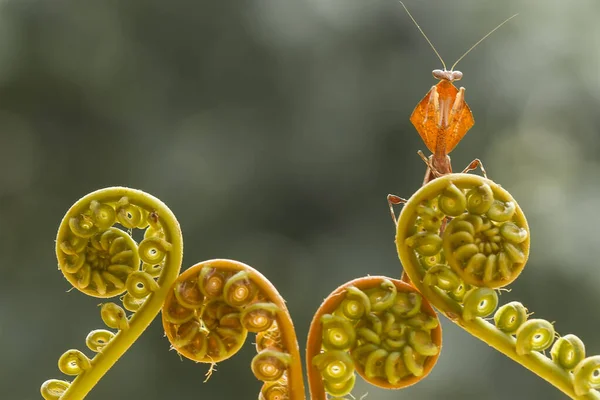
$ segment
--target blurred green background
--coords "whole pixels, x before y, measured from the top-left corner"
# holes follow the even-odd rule
[[[401,275],[385,196],[392,192],[407,198],[421,185],[425,168],[415,151],[425,148],[408,119],[415,105],[435,82],[429,71],[442,66],[396,0],[96,1],[52,0],[4,0],[0,4],[0,311],[0,398],[15,400],[40,399],[39,386],[46,378],[63,378],[57,368],[58,357],[68,348],[84,349],[87,332],[102,326],[97,305],[101,302],[72,290],[55,266],[54,237],[60,220],[71,204],[86,193],[106,186],[124,185],[145,190],[166,202],[180,220],[185,242],[184,269],[204,259],[235,258],[261,270],[286,298],[303,348],[311,317],[323,298],[347,280],[370,274]],[[407,5],[450,66],[472,44],[509,15],[521,13],[461,61],[462,83],[477,123],[452,155],[457,171],[477,156],[483,160],[490,176],[512,193],[527,215],[532,232],[531,261],[502,303],[518,298],[538,317],[553,321],[560,334],[575,333],[583,339],[590,355],[600,353],[599,316],[600,202],[600,3],[592,0],[552,1],[407,0]],[[260,385],[248,368],[254,351],[249,342],[236,358],[220,363],[208,383],[202,384],[207,366],[180,359],[169,347],[158,318],[91,393],[88,399],[256,399]],[[389,392],[359,383],[353,393],[357,398],[368,392],[368,399],[562,399],[566,396],[528,371],[444,320],[444,347],[437,366],[426,380],[401,392]]]

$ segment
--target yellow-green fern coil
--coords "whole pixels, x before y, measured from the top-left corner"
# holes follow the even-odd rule
[[[370,276],[353,280],[339,287],[326,298],[313,318],[309,332],[306,354],[311,400],[325,400],[327,395],[337,399],[350,395],[355,383],[356,372],[370,384],[387,389],[400,389],[414,384],[427,376],[437,361],[441,348],[441,328],[436,312],[414,287],[402,281],[379,276]]]
[[[471,174],[448,174],[433,180],[422,187],[405,203],[397,224],[396,242],[399,258],[411,282],[431,304],[464,329],[546,380],[574,399],[600,399],[600,356],[586,357],[584,344],[575,335],[567,335],[558,339],[553,324],[543,319],[530,319],[527,309],[520,302],[511,302],[499,307],[498,289],[511,283],[521,274],[528,259],[530,242],[530,234],[526,219],[518,204],[507,191],[489,179]],[[550,358],[545,352],[550,349]]]
[[[272,284],[256,270],[240,262],[232,260],[217,259],[201,262],[188,269],[176,280],[168,294],[162,312],[163,327],[174,349],[183,356],[197,362],[214,364],[232,357],[243,345],[249,332],[256,333],[256,346],[257,354],[252,361],[251,368],[257,379],[264,382],[259,397],[266,400],[285,399],[304,399],[304,389],[300,355],[295,331],[284,301]]]
[[[171,286],[177,277],[181,266],[183,246],[181,230],[175,217],[166,205],[156,198],[139,190],[121,187],[110,187],[89,194],[76,202],[68,211],[61,222],[56,239],[56,252],[59,269],[72,286],[86,295],[106,299],[122,295],[117,301],[103,303],[100,312],[103,321],[109,329],[92,330],[86,339],[86,344],[93,355],[89,357],[79,350],[69,350],[60,357],[59,368],[64,374],[76,377],[72,382],[52,379],[42,384],[41,393],[46,400],[55,399],[67,400],[82,399],[109,369],[142,333],[158,313]]]
[[[400,257],[418,265],[418,274],[424,278],[432,267],[434,275],[446,274],[451,277],[453,272],[464,284],[481,287],[496,288],[506,286],[517,278],[525,266],[529,252],[529,229],[523,212],[509,193],[491,180],[473,174],[450,174],[434,180],[423,187],[410,198],[400,214],[397,231],[397,244]],[[448,292],[452,291],[450,286]]]

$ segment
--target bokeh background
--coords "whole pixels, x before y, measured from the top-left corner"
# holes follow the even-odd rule
[[[166,202],[178,217],[184,233],[185,251],[183,269],[209,258],[233,258],[252,265],[273,281],[287,301],[303,346],[311,317],[323,298],[341,283],[368,274],[401,275],[385,196],[390,192],[407,197],[420,186],[425,168],[415,151],[426,148],[407,118],[434,82],[429,71],[441,65],[396,0],[261,0],[157,1],[2,0],[0,8],[0,397],[13,400],[39,399],[39,385],[48,378],[62,378],[56,362],[64,350],[83,347],[88,331],[102,326],[96,300],[72,290],[56,268],[54,241],[57,225],[71,204],[86,193],[106,186],[124,185],[145,190]],[[459,66],[476,125],[452,154],[456,170],[481,157],[491,177],[512,193],[527,215],[532,232],[532,253],[526,270],[500,301],[521,300],[538,317],[552,320],[560,334],[575,333],[585,341],[589,354],[600,354],[600,265],[600,47],[599,2],[591,0],[553,1],[406,0],[409,7],[449,65],[472,44],[509,15],[521,13],[466,57]],[[209,383],[202,384],[207,367],[180,359],[169,347],[158,319],[89,395],[88,399],[256,399],[260,385],[248,368],[254,352],[249,342],[237,357],[219,364]],[[444,348],[437,366],[426,380],[404,391],[390,392],[358,384],[353,395],[369,394],[367,399],[563,399],[564,395],[528,371],[444,320]]]

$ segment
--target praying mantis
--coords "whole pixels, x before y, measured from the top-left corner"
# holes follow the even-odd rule
[[[452,173],[450,153],[462,139],[474,124],[474,120],[472,112],[465,100],[465,87],[457,89],[453,82],[460,80],[463,76],[462,72],[454,69],[461,60],[479,44],[502,26],[518,15],[513,15],[505,20],[485,35],[465,52],[448,70],[444,61],[432,43],[403,3],[400,3],[442,63],[443,70],[437,69],[432,71],[433,77],[439,80],[416,106],[410,118],[411,122],[414,126],[432,155],[427,158],[421,151],[417,152],[427,166],[423,185],[440,176]],[[387,197],[391,215],[396,226],[397,222],[393,206],[406,203],[406,200],[396,195],[390,194]],[[480,168],[484,177],[488,177],[481,161],[476,158],[461,172],[465,173]]]

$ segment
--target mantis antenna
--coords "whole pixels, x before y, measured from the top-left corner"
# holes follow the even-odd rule
[[[508,18],[501,23],[489,32],[478,41],[470,48],[455,62],[451,68],[452,71],[456,66],[458,63],[460,61],[479,44],[506,23],[518,15],[518,13],[517,13]]]
[[[444,61],[432,43],[409,11],[402,1],[400,1],[400,3],[403,7],[415,25],[421,33],[428,43],[440,60],[444,68],[444,70],[446,70],[446,66]]]
[[[454,63],[450,69],[450,71],[453,71],[457,64],[469,53],[478,45],[488,37],[502,26],[518,15],[519,14],[515,14],[505,20],[489,32],[479,40],[472,46]],[[415,25],[421,33],[428,43],[440,60],[445,71],[447,69],[445,64],[442,58],[430,40],[418,24],[403,2],[399,1]]]

